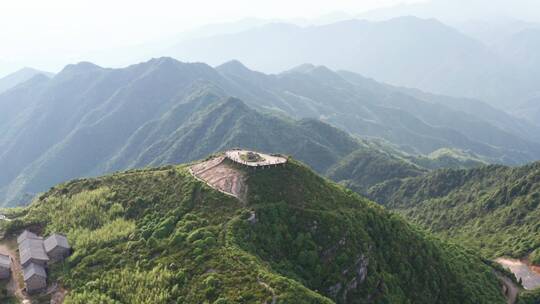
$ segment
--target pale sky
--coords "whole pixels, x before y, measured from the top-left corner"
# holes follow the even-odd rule
[[[355,15],[371,9],[405,3],[421,2],[425,0],[243,0],[61,0],[0,0],[0,76],[8,71],[25,65],[57,72],[64,65],[74,60],[93,60],[95,53],[106,53],[111,50],[158,40],[170,39],[182,33],[207,24],[236,21],[246,18],[279,19],[310,19],[336,12],[344,12],[348,14]]]

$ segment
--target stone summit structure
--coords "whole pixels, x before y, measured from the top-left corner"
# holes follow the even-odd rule
[[[287,163],[287,158],[281,155],[275,154],[265,154],[247,150],[238,149],[234,149],[225,152],[225,157],[230,160],[241,165],[253,168],[266,168],[284,165]]]
[[[243,201],[246,199],[247,192],[246,175],[248,170],[241,170],[242,168],[257,169],[265,169],[280,166],[284,166],[288,160],[285,156],[274,154],[267,154],[251,151],[239,149],[232,149],[224,153],[193,165],[189,169],[191,174],[211,187],[226,194],[231,195]]]

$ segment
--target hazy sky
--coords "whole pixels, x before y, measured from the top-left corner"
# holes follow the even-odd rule
[[[117,66],[149,59],[150,54],[159,54],[163,43],[177,42],[180,34],[207,24],[230,22],[251,18],[289,21],[302,19],[315,20],[322,16],[337,13],[347,16],[357,16],[364,12],[380,8],[412,4],[421,4],[427,16],[434,15],[438,17],[448,13],[460,16],[469,11],[473,17],[479,12],[487,12],[491,15],[510,12],[514,17],[540,16],[540,0],[188,0],[0,0],[0,77],[25,65],[54,72],[58,71],[67,64],[85,60],[108,66]]]
[[[418,2],[423,0],[238,0],[50,0],[0,0],[0,66],[4,62],[3,70],[20,65],[29,65],[44,69],[56,70],[66,63],[85,57],[85,54],[162,39],[206,24],[233,21],[245,18],[281,19],[312,18],[339,11],[355,14],[372,9],[402,3]]]

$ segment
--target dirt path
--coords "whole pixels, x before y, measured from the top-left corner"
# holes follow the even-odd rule
[[[276,304],[277,302],[277,296],[273,288],[266,283],[258,279],[259,284],[269,291],[272,295],[272,300],[270,304]],[[266,302],[264,303],[266,304]]]
[[[19,299],[21,303],[27,304],[31,304],[31,301],[24,291],[24,286],[22,278],[22,268],[19,261],[15,250],[11,248],[8,244],[4,243],[0,243],[0,252],[7,255],[11,257],[12,263],[12,275],[8,284],[8,291],[13,294]]]
[[[503,284],[503,291],[505,296],[507,300],[507,304],[515,304],[517,301],[518,295],[520,291],[520,287],[511,280],[511,279],[504,275],[496,271],[496,274],[499,279]]]
[[[540,274],[536,271],[535,267],[530,265],[527,260],[522,260],[507,258],[499,258],[495,260],[495,261],[504,267],[509,269],[517,278],[522,280],[522,284],[525,289],[531,290],[540,287]]]
[[[193,176],[209,185],[211,187],[226,194],[231,195],[243,201],[245,198],[247,191],[247,186],[245,182],[245,174],[240,170],[229,165],[224,161],[225,157],[217,157],[194,165],[190,167],[190,171]]]
[[[62,304],[67,294],[68,293],[66,289],[65,289],[61,287],[55,286],[53,287],[54,291],[52,292],[50,304]]]

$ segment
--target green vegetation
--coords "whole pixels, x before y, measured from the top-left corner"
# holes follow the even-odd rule
[[[399,150],[394,146],[387,142],[379,140],[364,141],[359,142],[363,145],[357,150],[343,158],[326,172],[326,175],[333,180],[338,182],[358,193],[366,195],[370,192],[370,188],[382,183],[395,179],[400,179],[408,177],[415,177],[423,175],[432,170],[443,168],[472,168],[481,166],[486,163],[474,156],[458,150],[452,149],[440,149],[426,156],[422,155],[412,155]]]
[[[532,251],[529,256],[529,260],[532,264],[539,265],[540,265],[540,247]]]
[[[536,289],[531,291],[527,291],[520,293],[517,304],[536,304],[540,303],[540,289]]]
[[[490,267],[474,254],[461,248],[432,238],[375,204],[322,178],[293,159],[287,166],[269,170],[247,171],[249,192],[247,205],[212,189],[191,177],[185,166],[129,171],[95,179],[77,180],[55,187],[34,201],[29,207],[13,213],[14,221],[2,223],[6,235],[14,237],[21,229],[31,226],[47,234],[54,231],[66,233],[74,246],[74,253],[65,263],[51,267],[51,279],[57,279],[70,291],[65,303],[95,304],[108,303],[269,303],[274,299],[279,303],[406,303],[504,303],[499,284]]]
[[[497,290],[498,286],[489,269],[479,259],[457,247],[441,243],[410,227],[400,218],[387,212],[376,205],[349,191],[327,182],[320,177],[307,170],[298,170],[298,164],[294,163],[289,166],[250,175],[249,186],[253,194],[248,198],[255,208],[259,223],[269,223],[255,227],[255,231],[249,235],[247,248],[270,261],[271,265],[280,272],[296,278],[312,289],[325,291],[339,299],[346,299],[347,303],[359,303],[368,299],[376,299],[382,303],[431,303],[440,301],[446,303],[461,302],[466,303],[470,301],[481,303],[488,298],[494,302],[500,301]],[[347,291],[348,287],[357,284],[359,288]],[[477,293],[473,285],[486,292]],[[274,187],[282,190],[276,195]],[[270,190],[264,185],[274,185]],[[470,271],[462,271],[471,266]],[[321,264],[320,258],[327,262]]]
[[[464,152],[462,150],[446,148],[442,148],[431,153],[426,156],[418,156],[410,160],[420,166],[425,168],[434,170],[435,169],[447,168],[456,169],[463,169],[479,167],[488,164],[488,160],[473,154]]]
[[[327,173],[328,177],[359,193],[363,194],[367,193],[369,188],[379,183],[396,178],[402,178],[421,175],[429,171],[401,158],[397,155],[368,147],[358,150],[348,155],[337,164],[329,169]]]
[[[370,193],[371,197],[389,207],[397,210],[408,218],[442,237],[450,239],[478,251],[487,257],[509,256],[519,258],[530,256],[532,262],[539,263],[540,241],[538,237],[540,226],[538,219],[540,215],[540,163],[534,163],[529,165],[517,168],[501,166],[490,166],[469,170],[441,170],[419,177],[390,181],[373,188]]]
[[[8,296],[7,287],[7,283],[4,279],[4,281],[0,281],[0,303],[5,304],[16,304],[20,302],[14,297],[9,295]]]
[[[261,162],[265,160],[266,159],[259,154],[257,153],[253,153],[247,152],[249,153],[241,154],[240,156],[241,160],[248,162]]]

